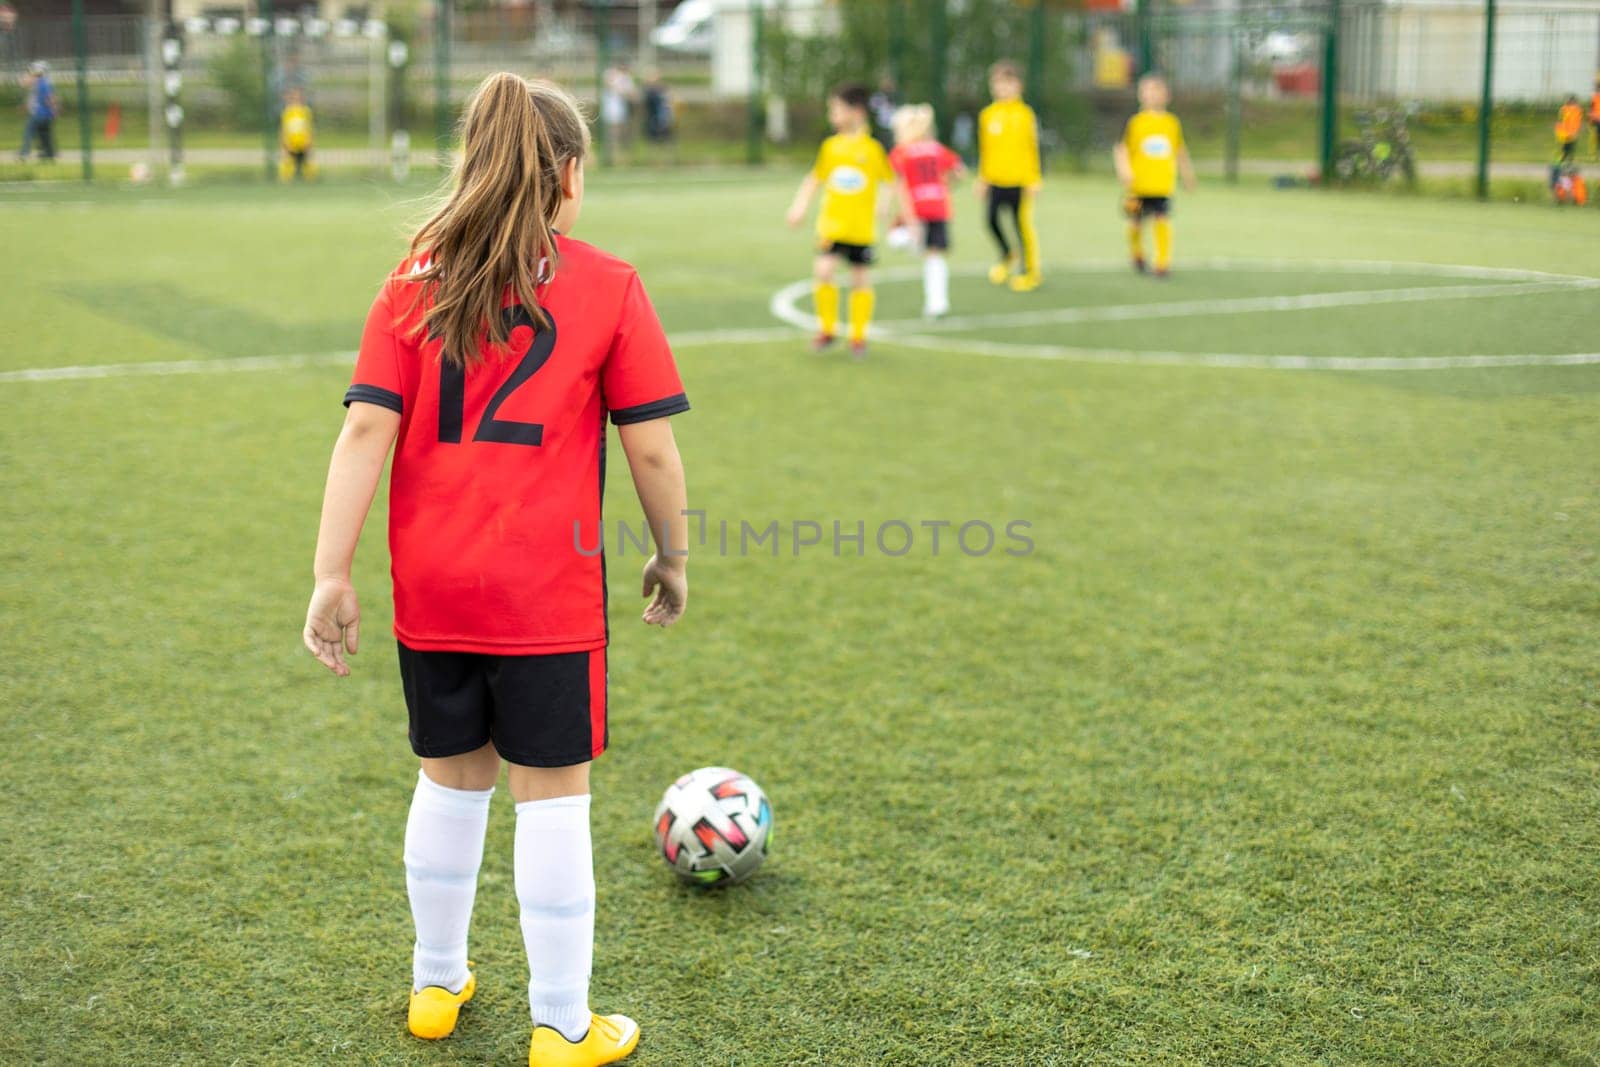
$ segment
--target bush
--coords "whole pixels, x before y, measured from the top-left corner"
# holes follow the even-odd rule
[[[239,129],[257,129],[261,126],[266,105],[262,55],[259,42],[241,35],[232,38],[226,48],[209,60],[208,68],[212,81],[224,94],[228,102],[226,120]]]

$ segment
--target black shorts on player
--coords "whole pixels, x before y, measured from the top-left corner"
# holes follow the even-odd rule
[[[510,762],[530,767],[563,767],[588,762],[600,754],[608,742],[606,703],[606,649],[543,655],[495,655],[447,651],[417,651],[399,643],[399,665],[409,717],[411,746],[418,757],[441,758],[472,752],[492,742],[500,756]]]
[[[949,249],[950,245],[947,220],[923,220],[923,246],[925,250],[940,251],[945,251]]]
[[[1156,217],[1169,217],[1171,213],[1170,197],[1146,197],[1130,196],[1124,200],[1124,212],[1135,221]]]
[[[837,256],[854,266],[871,266],[874,261],[874,251],[873,246],[840,242],[832,242],[823,246],[822,254]]]

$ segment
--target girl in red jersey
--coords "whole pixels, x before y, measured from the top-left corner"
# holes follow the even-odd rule
[[[415,234],[410,253],[384,284],[369,315],[327,481],[304,644],[339,676],[358,647],[359,607],[350,579],[352,556],[391,445],[390,540],[399,659],[412,745],[422,764],[406,827],[404,859],[416,935],[408,1026],[418,1038],[446,1037],[476,988],[466,944],[491,797],[504,759],[517,812],[513,871],[530,971],[531,1065],[586,1067],[623,1059],[637,1044],[639,1028],[624,1015],[592,1016],[587,1002],[595,900],[589,821],[589,765],[606,746],[606,592],[598,539],[607,412],[616,426],[658,550],[644,568],[645,623],[668,626],[685,610],[687,525],[684,474],[667,416],[689,409],[667,341],[633,268],[569,236],[583,199],[587,128],[570,95],[553,85],[498,73],[480,85],[465,113],[461,159],[447,203]]]
[[[933,137],[934,111],[930,105],[907,105],[896,110],[893,122],[896,146],[890,153],[890,162],[899,179],[900,203],[909,204],[921,228],[924,253],[924,317],[936,318],[949,313],[949,274],[946,256],[949,246],[948,223],[950,215],[949,175],[964,175],[965,169],[959,157]]]

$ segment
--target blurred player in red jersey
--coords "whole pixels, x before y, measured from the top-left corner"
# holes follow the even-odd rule
[[[899,193],[902,204],[908,204],[921,229],[924,254],[924,316],[934,318],[949,314],[949,274],[946,254],[949,248],[949,224],[951,204],[948,182],[951,175],[962,176],[966,171],[958,155],[934,138],[934,111],[929,104],[901,106],[895,113],[893,124],[896,146],[888,156],[899,181]]]
[[[412,746],[422,765],[406,828],[404,858],[416,936],[408,1027],[419,1038],[445,1037],[476,989],[466,943],[491,798],[504,759],[516,808],[515,883],[530,966],[531,1064],[587,1067],[624,1058],[638,1042],[638,1027],[624,1015],[593,1016],[588,1005],[595,895],[589,821],[589,765],[606,748],[606,586],[598,542],[607,413],[618,430],[658,550],[644,568],[645,623],[669,626],[685,609],[687,525],[684,475],[668,417],[689,409],[666,337],[632,267],[570,236],[583,199],[588,130],[571,96],[553,85],[498,73],[482,83],[467,107],[461,161],[446,205],[413,237],[411,253],[387,279],[372,308],[345,403],[349,409],[329,470],[303,641],[320,662],[342,676],[358,646],[359,608],[349,576],[353,554],[391,443],[390,529],[396,636]]]

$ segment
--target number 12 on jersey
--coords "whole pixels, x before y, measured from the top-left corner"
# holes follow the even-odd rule
[[[521,329],[529,330],[532,338],[513,371],[491,398],[471,440],[538,447],[542,444],[543,424],[498,419],[497,413],[506,400],[537,373],[553,352],[557,336],[555,319],[547,314],[549,326],[541,329],[525,307],[519,305],[504,310],[505,322],[508,333]],[[457,444],[461,443],[464,418],[466,367],[440,359],[439,442]]]

